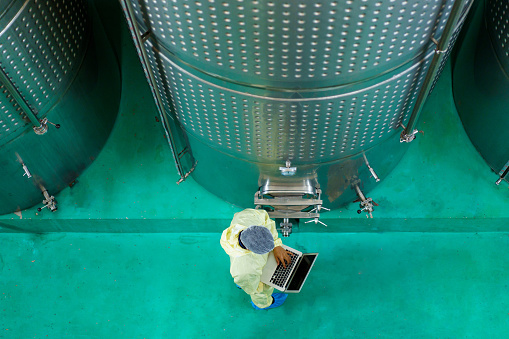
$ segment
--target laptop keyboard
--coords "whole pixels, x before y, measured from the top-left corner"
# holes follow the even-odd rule
[[[281,264],[279,264],[274,272],[273,276],[271,277],[270,282],[284,289],[284,285],[291,273],[293,269],[297,262],[298,256],[296,253],[290,251],[290,252],[295,254],[291,256],[291,263],[287,264],[286,268]]]

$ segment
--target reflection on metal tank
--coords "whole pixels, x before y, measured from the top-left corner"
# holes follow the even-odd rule
[[[0,186],[2,190],[0,197],[0,214],[21,210],[39,204],[53,211],[58,208],[53,195],[74,182],[77,177],[95,158],[104,144],[113,126],[118,108],[120,89],[120,80],[115,58],[99,25],[91,23],[98,18],[91,16],[86,2],[80,0],[62,1],[13,0],[0,3]]]
[[[241,0],[174,2],[140,1],[124,1],[123,6],[135,40],[143,43],[142,58],[146,53],[147,65],[146,73],[155,95],[170,122],[181,126],[192,155],[186,168],[201,185],[226,200],[244,207],[253,205],[277,207],[271,216],[284,218],[293,212],[292,217],[314,217],[311,208],[319,212],[322,207],[335,208],[359,198],[362,209],[372,202],[362,193],[373,188],[377,180],[386,176],[399,161],[407,146],[400,143],[401,126],[407,122],[436,50],[431,38],[440,40],[455,1],[346,1],[303,0],[299,1]],[[470,2],[461,3],[449,39],[458,32]],[[171,138],[177,138],[178,129],[166,129]],[[185,157],[184,153],[174,150],[177,161]]]
[[[453,75],[453,83],[454,97],[458,112],[469,138],[488,164],[499,176],[498,184],[504,179],[509,180],[509,141],[508,137],[509,123],[509,0],[489,0],[478,7],[456,58]]]

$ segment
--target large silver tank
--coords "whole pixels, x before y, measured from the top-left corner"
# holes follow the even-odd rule
[[[465,38],[458,53],[455,63],[453,81],[454,97],[460,118],[471,141],[495,173],[502,179],[509,180],[507,170],[509,166],[509,45],[509,0],[489,0],[480,3],[470,24]]]
[[[138,1],[131,2],[141,32],[146,38],[144,45],[165,112],[182,126],[196,163],[193,176],[201,185],[226,200],[244,207],[253,206],[253,196],[272,198],[283,194],[319,197],[327,208],[335,208],[352,201],[374,186],[378,178],[383,179],[399,161],[407,146],[400,144],[399,135],[411,111],[434,52],[433,37],[439,41],[454,1],[394,1],[390,0],[368,1],[321,1],[317,0],[285,1],[258,0],[188,1]]]
[[[76,178],[96,157],[110,133],[118,110],[120,87],[118,66],[98,22],[92,23],[96,18],[90,15],[87,3],[81,0],[64,1],[12,0],[0,2],[0,188],[0,214],[21,210],[37,204],[56,210],[54,194],[71,184]]]

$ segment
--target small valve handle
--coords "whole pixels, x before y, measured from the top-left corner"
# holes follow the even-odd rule
[[[56,124],[49,121],[46,121],[49,123],[55,126],[56,129],[58,129],[62,126],[60,124]]]

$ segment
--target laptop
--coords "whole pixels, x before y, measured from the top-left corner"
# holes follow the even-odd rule
[[[291,256],[292,262],[284,268],[282,264],[278,265],[272,251],[269,254],[267,262],[262,271],[261,282],[262,282],[280,291],[287,293],[299,293],[301,290],[313,266],[318,255],[318,253],[303,253],[285,245],[281,245],[284,249],[293,253],[295,255]]]

